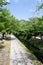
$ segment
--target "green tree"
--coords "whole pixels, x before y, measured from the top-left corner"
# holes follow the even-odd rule
[[[9,11],[7,9],[3,8],[3,6],[8,4],[9,3],[5,0],[0,0],[0,32],[3,32],[1,31],[5,32],[8,21],[9,15]],[[6,25],[5,26],[5,24],[6,24]]]
[[[37,11],[40,11],[38,10],[43,9],[43,3],[37,7]]]
[[[0,7],[3,7],[3,5],[7,5],[9,3],[5,0],[0,0]]]

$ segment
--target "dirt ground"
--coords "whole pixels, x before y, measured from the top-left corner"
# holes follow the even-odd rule
[[[10,41],[8,40],[4,40],[4,41],[3,43],[0,39],[0,65],[9,65],[10,58],[9,54],[10,56]]]

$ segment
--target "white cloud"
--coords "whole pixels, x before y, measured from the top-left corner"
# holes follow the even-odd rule
[[[29,12],[34,13],[35,11],[35,9],[29,9]]]
[[[43,0],[37,0],[35,1],[41,2]]]
[[[10,2],[10,0],[5,0],[6,2]]]

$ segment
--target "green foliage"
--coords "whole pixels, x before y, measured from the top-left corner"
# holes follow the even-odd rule
[[[10,14],[8,9],[4,8],[3,7],[2,9],[3,5],[7,5],[8,3],[8,2],[4,0],[0,0],[0,33],[3,32],[1,33],[5,32],[9,25],[8,23],[9,21]],[[5,24],[6,24],[6,25],[5,26]]]
[[[43,2],[42,4],[38,6],[36,11],[40,11],[38,10],[43,9]]]
[[[9,26],[9,23],[8,25],[9,21],[10,14],[7,14],[10,12],[6,9],[3,9],[1,14],[0,15],[0,32],[2,32],[2,30],[6,30]],[[5,10],[5,11],[4,12],[4,10]]]
[[[7,17],[6,18],[10,16],[10,12],[9,11],[7,8],[3,8],[1,12],[2,12],[3,16]]]
[[[4,0],[0,0],[0,4],[1,8],[3,5],[7,5],[8,3],[8,2]]]
[[[5,30],[4,24],[2,23],[0,23],[0,33],[4,28]]]

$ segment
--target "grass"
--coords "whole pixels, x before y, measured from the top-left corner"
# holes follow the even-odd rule
[[[0,44],[0,49],[4,48],[4,45],[2,44]]]

